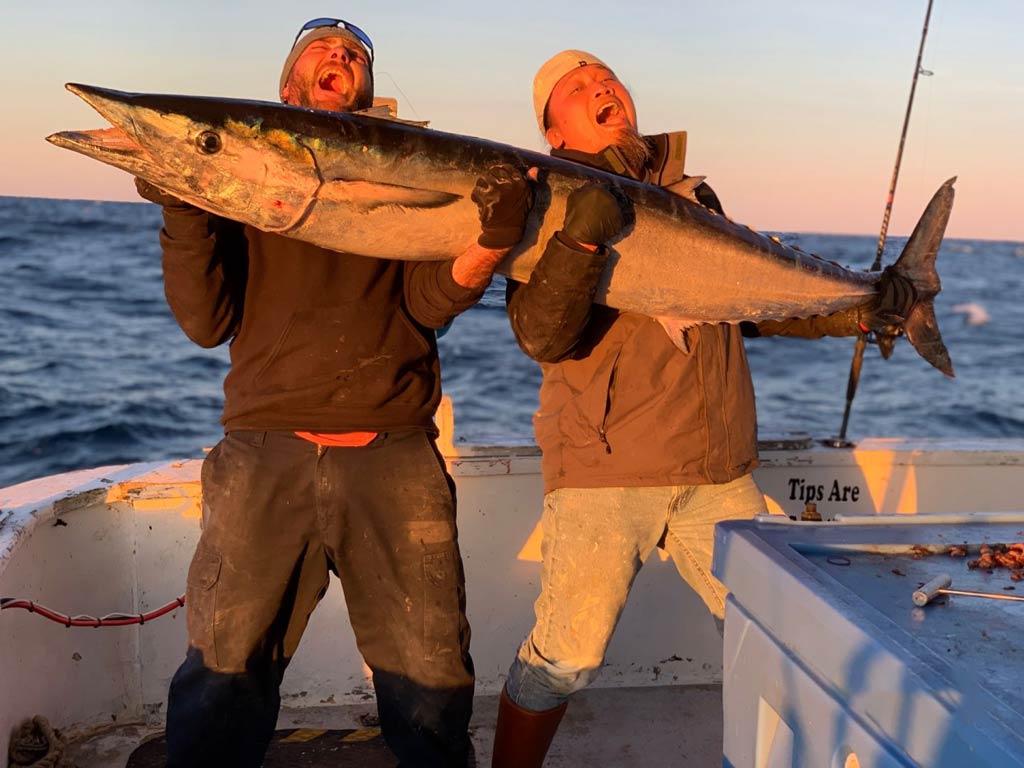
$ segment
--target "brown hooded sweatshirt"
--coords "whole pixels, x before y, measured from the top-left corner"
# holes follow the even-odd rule
[[[452,262],[402,262],[338,253],[222,219],[195,209],[165,209],[161,238],[166,298],[180,326],[195,343],[208,348],[230,341],[231,370],[226,378],[223,422],[227,431],[239,429],[327,432],[380,431],[408,428],[436,431],[432,419],[441,397],[439,366],[434,329],[439,329],[477,301],[484,290],[463,288],[451,278]]]

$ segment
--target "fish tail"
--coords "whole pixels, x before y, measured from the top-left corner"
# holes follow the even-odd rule
[[[917,224],[904,249],[892,268],[894,272],[910,280],[915,289],[917,298],[904,323],[904,330],[910,343],[927,362],[948,376],[954,376],[951,359],[942,339],[937,323],[934,310],[934,298],[941,290],[941,283],[935,267],[935,262],[946,228],[954,198],[955,176],[944,183],[934,195]]]

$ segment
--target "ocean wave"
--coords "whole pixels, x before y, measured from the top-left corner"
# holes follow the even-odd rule
[[[228,349],[204,350],[189,342],[175,322],[164,301],[158,240],[160,209],[148,205],[0,198],[0,280],[5,288],[0,298],[0,486],[65,470],[128,462],[200,455],[221,437],[222,381],[228,369]],[[893,359],[885,361],[869,346],[850,425],[851,436],[1024,437],[1024,402],[1018,393],[1024,370],[1020,347],[1024,310],[1017,298],[1024,289],[1024,243],[946,240],[938,262],[944,288],[936,303],[940,325],[958,375],[950,382],[928,366],[903,339],[898,342]],[[444,391],[455,398],[457,438],[474,441],[495,435],[529,440],[541,369],[518,349],[505,315],[503,278],[490,285],[479,305],[459,317],[440,342]],[[752,340],[746,345],[757,391],[758,421],[762,432],[804,431],[819,437],[836,434],[842,415],[854,339],[801,340],[774,338]],[[869,266],[875,255],[876,236],[782,234],[783,241],[859,269]],[[970,302],[985,307],[990,320],[982,326],[969,326],[952,308]],[[888,263],[899,253],[906,238],[890,238],[885,252]]]

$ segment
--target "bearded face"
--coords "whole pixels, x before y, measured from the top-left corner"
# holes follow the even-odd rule
[[[324,110],[347,112],[369,107],[372,103],[372,78],[369,59],[366,52],[359,43],[344,37],[323,37],[315,40],[308,45],[296,61],[281,95],[283,102]]]

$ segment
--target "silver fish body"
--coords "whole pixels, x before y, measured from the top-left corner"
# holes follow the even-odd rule
[[[865,303],[874,293],[880,274],[852,270],[763,235],[672,192],[567,161],[481,139],[445,133],[410,124],[354,114],[338,114],[273,103],[167,95],[133,94],[70,83],[67,87],[90,104],[115,127],[106,130],[56,133],[47,140],[132,173],[192,204],[227,218],[338,251],[391,259],[451,259],[463,253],[479,231],[478,210],[469,196],[480,173],[499,162],[539,170],[534,203],[523,239],[498,269],[512,279],[526,283],[549,238],[562,226],[568,194],[590,181],[616,186],[628,202],[630,225],[611,246],[611,255],[595,299],[603,304],[660,318],[668,326],[682,329],[699,323],[752,321],[827,315]],[[936,325],[932,303],[941,286],[934,265],[953,201],[953,178],[937,191],[894,268],[914,283],[918,299],[904,326],[909,340],[932,365],[952,376],[951,364]]]

